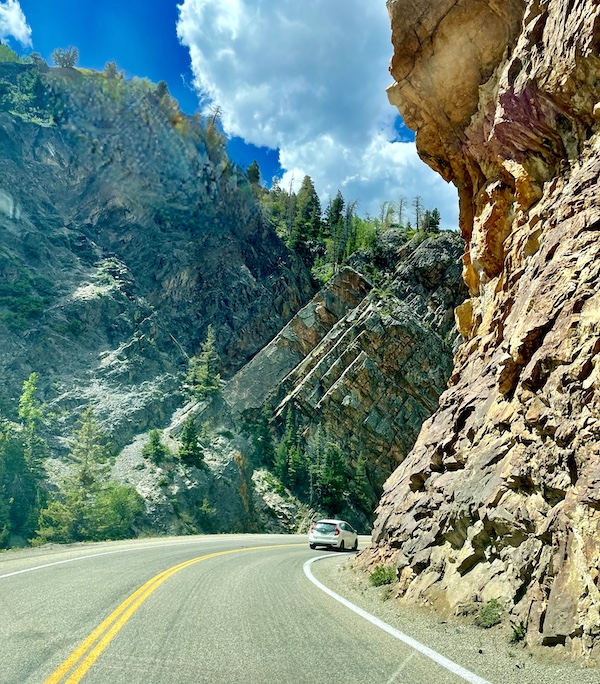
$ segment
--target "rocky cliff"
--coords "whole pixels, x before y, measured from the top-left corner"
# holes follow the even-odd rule
[[[5,63],[0,65],[0,367],[4,411],[9,413],[24,380],[36,370],[43,399],[62,416],[74,414],[90,403],[115,444],[123,445],[136,433],[164,424],[181,399],[178,391],[188,357],[197,352],[209,323],[214,326],[224,375],[234,372],[264,345],[314,293],[308,276],[298,257],[289,252],[264,221],[245,176],[228,160],[217,123],[183,115],[163,84],[70,68],[50,69],[41,61],[33,64]]]
[[[449,232],[432,236],[425,240],[404,238],[386,250],[391,268],[388,285],[383,289],[374,288],[360,273],[346,266],[288,323],[286,327],[229,382],[224,390],[224,397],[234,415],[257,416],[266,405],[272,407],[274,427],[281,433],[289,410],[293,413],[301,444],[305,449],[320,431],[342,449],[350,478],[360,459],[364,459],[368,484],[361,510],[352,507],[347,496],[345,515],[361,528],[368,529],[370,512],[380,493],[384,481],[409,452],[425,419],[435,410],[452,368],[453,344],[456,332],[452,310],[464,300],[466,292],[460,276],[460,256],[465,246],[459,235]]]
[[[459,188],[462,233],[467,243],[463,274],[472,296],[456,310],[463,341],[447,391],[441,397],[439,410],[425,424],[411,454],[385,485],[370,548],[363,562],[392,561],[398,566],[398,594],[411,601],[429,601],[456,613],[469,603],[499,599],[513,620],[524,622],[529,644],[562,645],[568,652],[600,661],[600,337],[599,261],[600,87],[600,6],[593,0],[435,0],[388,0],[395,50],[391,70],[396,82],[388,93],[416,134],[421,157]]]

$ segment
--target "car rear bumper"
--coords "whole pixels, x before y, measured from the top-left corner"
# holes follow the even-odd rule
[[[336,538],[326,537],[314,538],[316,537],[309,537],[309,543],[318,546],[326,546],[334,548],[338,548],[340,544],[340,540]]]

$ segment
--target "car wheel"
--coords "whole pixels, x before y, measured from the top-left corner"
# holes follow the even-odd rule
[[[310,543],[309,545],[311,549],[315,549],[316,548],[316,544]]]
[[[352,548],[353,551],[356,551],[358,547],[358,538],[357,538]]]
[[[345,551],[345,544],[343,539],[340,543],[339,549],[341,552]]]

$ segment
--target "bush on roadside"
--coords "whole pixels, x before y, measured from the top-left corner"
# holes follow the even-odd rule
[[[390,566],[377,565],[370,575],[370,583],[374,586],[390,585],[396,578],[396,573],[394,568]]]
[[[480,607],[479,613],[474,622],[480,627],[488,629],[500,623],[503,610],[502,606],[497,599],[492,599],[484,605]]]

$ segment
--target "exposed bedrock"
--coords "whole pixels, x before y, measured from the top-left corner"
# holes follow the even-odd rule
[[[600,344],[600,201],[598,190],[600,167],[600,59],[600,4],[591,0],[389,0],[395,50],[390,98],[417,133],[418,150],[423,159],[459,188],[461,229],[467,244],[463,274],[472,296],[457,309],[457,322],[464,338],[447,391],[441,397],[439,410],[426,422],[411,454],[386,482],[371,546],[362,557],[363,562],[395,561],[398,569],[399,594],[407,600],[431,601],[453,613],[472,602],[500,599],[514,620],[525,622],[529,644],[564,645],[569,652],[600,662]]]

